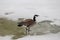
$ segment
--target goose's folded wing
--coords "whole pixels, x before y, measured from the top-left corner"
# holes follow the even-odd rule
[[[24,24],[27,25],[32,25],[36,23],[31,19],[26,19],[25,21],[24,19]]]

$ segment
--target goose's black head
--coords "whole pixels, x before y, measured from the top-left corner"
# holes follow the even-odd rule
[[[35,15],[33,16],[38,17],[40,15]]]

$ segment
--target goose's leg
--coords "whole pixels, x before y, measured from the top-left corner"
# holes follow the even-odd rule
[[[28,34],[30,34],[30,30],[31,31],[29,26],[28,29]]]
[[[26,35],[28,35],[28,27],[26,27]]]
[[[26,27],[26,33],[27,35],[30,34],[30,27]]]
[[[30,27],[28,27],[28,32],[30,32]]]

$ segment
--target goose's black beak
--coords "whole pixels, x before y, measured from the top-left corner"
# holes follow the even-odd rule
[[[37,17],[39,16],[38,14]]]

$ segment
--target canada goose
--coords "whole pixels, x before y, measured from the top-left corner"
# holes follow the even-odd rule
[[[28,34],[30,30],[30,27],[36,23],[36,17],[40,16],[39,15],[35,15],[34,14],[33,19],[26,19],[24,20],[25,21],[19,22],[17,26],[21,27],[21,26],[25,25],[26,27],[26,33]]]

